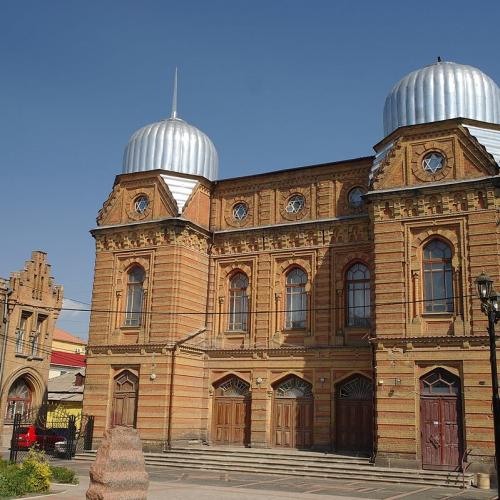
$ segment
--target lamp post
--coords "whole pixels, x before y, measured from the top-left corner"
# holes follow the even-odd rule
[[[492,400],[494,427],[495,447],[495,462],[497,477],[497,484],[498,496],[500,499],[500,404],[498,380],[496,350],[495,323],[500,319],[499,302],[499,298],[493,287],[493,280],[486,274],[483,271],[475,280],[479,297],[481,301],[481,308],[488,318],[488,329],[490,353],[490,359],[492,383]]]

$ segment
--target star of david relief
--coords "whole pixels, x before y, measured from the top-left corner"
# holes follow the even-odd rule
[[[305,198],[301,195],[293,195],[288,201],[286,208],[286,212],[292,214],[296,214],[300,212],[304,207],[305,203]]]
[[[410,145],[410,165],[411,171],[415,178],[420,181],[427,182],[431,181],[436,182],[453,175],[455,168],[455,153],[452,139],[444,140],[431,140]]]
[[[135,201],[134,207],[135,211],[139,214],[143,214],[146,210],[149,204],[148,198],[143,195],[138,197]]]
[[[248,208],[246,204],[241,202],[236,204],[233,208],[233,216],[235,220],[240,221],[246,218],[246,217],[248,213]]]
[[[433,174],[440,170],[444,167],[444,158],[442,154],[435,152],[427,154],[424,158],[422,162],[424,170],[429,172]]]

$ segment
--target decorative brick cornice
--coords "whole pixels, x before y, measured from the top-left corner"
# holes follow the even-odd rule
[[[316,225],[286,225],[263,228],[259,231],[248,232],[244,231],[239,231],[232,233],[215,234],[214,241],[213,254],[217,256],[223,255],[282,250],[287,249],[301,249],[313,247],[348,245],[355,243],[367,242],[371,241],[370,230],[367,217],[361,217],[348,219],[332,224],[332,221],[316,221]]]
[[[175,343],[171,342],[169,343],[154,343],[130,344],[87,345],[87,355],[90,359],[92,356],[107,355],[112,355],[135,354],[139,355],[150,354],[170,354],[176,347]],[[176,348],[181,352],[203,355],[205,351],[199,348],[187,345],[181,345]]]
[[[477,346],[488,345],[489,341],[489,337],[486,335],[477,335],[473,336],[441,336],[403,337],[381,337],[379,336],[370,338],[369,341],[379,349],[394,347],[402,347],[406,350],[410,350],[415,346],[432,346],[441,345],[462,347],[467,346]]]
[[[206,231],[192,224],[186,220],[178,218],[171,218],[163,220],[140,224],[129,224],[121,226],[103,227],[95,229],[91,231],[96,240],[96,245],[97,251],[139,249],[166,244],[186,247],[199,252],[207,253],[210,239],[210,234]]]

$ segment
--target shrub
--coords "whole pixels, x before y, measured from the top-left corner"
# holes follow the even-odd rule
[[[59,483],[72,484],[78,484],[78,480],[75,476],[75,471],[65,467],[51,466],[50,465],[50,469],[52,474],[52,481]]]
[[[30,449],[26,458],[21,465],[21,469],[25,475],[27,484],[28,492],[41,493],[48,492],[50,487],[51,472],[50,467],[43,452],[37,451]]]
[[[15,464],[12,464],[5,467],[0,474],[0,497],[8,497],[24,495],[29,492],[28,483],[28,472],[20,466]]]

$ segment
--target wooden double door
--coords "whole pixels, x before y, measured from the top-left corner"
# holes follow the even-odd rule
[[[277,447],[307,449],[311,447],[313,443],[313,400],[308,398],[300,398],[280,399],[276,398],[274,402],[273,415],[273,445]]]
[[[213,428],[214,444],[221,445],[228,445],[245,446],[249,444],[250,440],[250,420],[251,402],[250,398],[242,396],[234,396],[230,397],[224,396],[215,397],[214,407]]]
[[[455,470],[461,467],[462,454],[464,449],[463,440],[462,409],[460,383],[459,378],[444,370],[439,369],[432,372],[421,380],[420,417],[422,468],[434,469]]]

